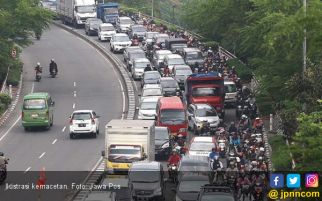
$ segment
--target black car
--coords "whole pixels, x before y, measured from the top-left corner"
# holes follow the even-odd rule
[[[85,23],[85,34],[88,35],[97,35],[98,31],[99,25],[103,23],[102,20],[95,18],[88,18]]]
[[[187,201],[193,201],[197,200],[201,187],[210,183],[209,181],[209,177],[204,175],[192,174],[185,174],[181,179],[179,184],[178,185],[176,190],[172,190],[176,192],[176,200]]]
[[[133,64],[133,61],[136,59],[146,58],[146,56],[145,52],[141,49],[133,51],[130,51],[128,55],[127,66],[128,70],[131,71],[131,68]]]
[[[170,137],[170,132],[169,128],[165,127],[155,127],[155,154],[157,158],[168,159],[169,156],[171,152],[173,144],[172,140],[170,140],[169,135]]]
[[[160,81],[161,87],[162,85],[163,96],[167,97],[174,96],[180,96],[180,91],[178,83],[171,77],[162,77]]]
[[[202,187],[198,195],[198,197],[197,201],[210,201],[219,200],[232,201],[236,201],[233,190],[229,187],[212,185],[206,185]]]

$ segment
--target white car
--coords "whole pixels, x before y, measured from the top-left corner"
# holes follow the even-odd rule
[[[118,52],[124,51],[125,48],[131,46],[132,43],[128,35],[124,33],[117,33],[113,35],[110,41],[110,49],[113,53]]]
[[[164,66],[168,66],[170,70],[171,72],[173,68],[176,65],[186,65],[185,62],[181,56],[182,55],[176,54],[170,54],[165,56],[163,62]]]
[[[103,23],[99,25],[98,34],[98,38],[101,42],[102,41],[110,40],[112,36],[116,34],[116,31],[113,25],[109,23]]]
[[[147,120],[154,120],[155,118],[156,112],[156,108],[159,97],[147,97],[149,98],[144,98],[141,100],[138,112],[138,119]]]
[[[204,142],[194,142],[192,143],[191,143],[188,151],[188,155],[199,156],[206,156],[208,157],[210,152],[213,150],[211,149],[215,147],[214,143]]]
[[[92,110],[76,110],[78,111],[74,111],[70,117],[70,124],[69,128],[70,138],[72,139],[76,137],[76,135],[85,134],[90,134],[94,137],[96,138],[96,137],[99,133],[99,119],[98,121],[99,116]]]
[[[144,73],[144,69],[149,65],[151,66],[151,65],[150,61],[146,58],[140,58],[138,59],[134,59],[133,64],[131,66],[132,69],[131,70],[133,79],[135,80],[140,79],[142,78]]]
[[[143,88],[141,98],[141,102],[144,98],[151,97],[162,97],[162,89],[160,84],[159,87],[154,86],[152,87],[147,88]]]
[[[134,23],[131,18],[124,16],[120,17],[119,17],[116,22],[116,26],[118,30],[119,33],[124,33],[128,32],[132,24],[134,24]]]
[[[237,90],[235,82],[231,81],[224,80],[226,81],[224,81],[225,93],[225,104],[227,105],[231,104],[232,105],[236,105],[237,99]]]

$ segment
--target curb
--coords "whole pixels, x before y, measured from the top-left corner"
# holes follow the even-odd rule
[[[8,119],[15,108],[19,100],[20,95],[22,87],[22,82],[23,72],[21,72],[20,79],[18,87],[17,93],[14,100],[11,104],[10,106],[3,114],[0,118],[1,119],[0,123],[0,127],[4,125],[5,124],[7,119]]]
[[[72,28],[62,24],[58,22],[53,22],[53,24],[73,34],[87,42],[94,47],[104,55],[108,60],[112,62],[114,70],[116,69],[120,76],[122,84],[122,92],[126,92],[125,96],[127,104],[125,104],[125,109],[122,115],[122,119],[127,119],[129,120],[134,119],[135,115],[136,101],[135,93],[133,83],[130,78],[126,70],[126,66],[114,55],[107,52],[101,44],[77,32]],[[87,188],[76,191],[73,195],[68,201],[81,201],[85,199],[91,191],[90,186],[97,183],[101,180],[104,175],[105,165],[103,157],[91,173],[85,178],[83,183]]]

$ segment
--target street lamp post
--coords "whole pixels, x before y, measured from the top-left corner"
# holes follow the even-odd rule
[[[306,29],[304,26],[304,32],[303,47],[303,74],[305,73],[307,65],[306,56],[307,58],[306,54],[307,56],[307,42],[306,33]],[[306,17],[307,1],[305,0],[303,0],[304,14],[305,18]]]
[[[151,12],[152,20],[154,17],[154,0],[152,0],[152,12],[151,10],[152,14]]]

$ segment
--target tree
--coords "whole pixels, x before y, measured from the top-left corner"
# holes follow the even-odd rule
[[[1,7],[0,14],[0,45],[1,49],[0,56],[0,70],[1,78],[3,79],[7,71],[8,64],[13,68],[18,63],[11,58],[11,51],[14,47],[18,49],[17,45],[24,47],[32,43],[31,37],[36,30],[43,30],[49,27],[53,14],[49,11],[39,7],[39,0],[0,0]]]

